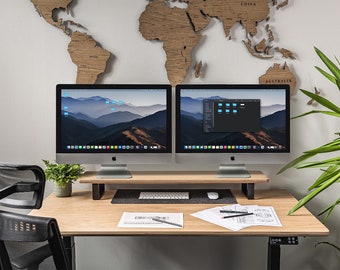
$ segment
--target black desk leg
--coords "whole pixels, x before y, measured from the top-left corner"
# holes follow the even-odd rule
[[[254,199],[254,188],[255,184],[253,183],[242,183],[242,191],[247,198],[250,199]]]
[[[95,200],[100,200],[105,190],[105,184],[92,184],[92,199]]]
[[[280,245],[271,245],[270,242],[270,238],[268,244],[268,249],[267,266],[267,270],[279,270],[280,268]]]
[[[281,245],[297,245],[298,243],[298,237],[269,237],[268,246],[267,268],[267,270],[280,270],[280,257]]]
[[[74,237],[72,236],[63,236],[63,240],[67,255],[69,259],[69,261],[71,265],[71,269],[74,270],[76,269],[75,256],[75,246]]]

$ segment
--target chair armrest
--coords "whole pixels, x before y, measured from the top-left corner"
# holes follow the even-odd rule
[[[51,252],[50,248],[48,244],[42,246],[27,253],[14,259],[11,261],[12,265],[19,269],[25,269],[33,266],[37,266],[43,262],[44,260],[52,255]]]

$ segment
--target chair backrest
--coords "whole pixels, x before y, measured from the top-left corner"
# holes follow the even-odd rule
[[[66,270],[71,269],[57,222],[54,218],[39,217],[16,213],[9,212],[0,210],[0,270],[12,270],[12,265],[20,269],[38,269],[38,266],[43,260],[52,255],[56,268],[62,270]],[[16,165],[0,163],[0,181],[2,185],[0,189],[0,204],[10,207],[29,209],[36,209],[41,207],[44,195],[45,181],[46,181],[44,172],[40,167],[33,165]],[[35,249],[16,258],[10,258],[6,246],[8,241],[23,242],[37,242],[46,244],[39,248]],[[29,193],[29,198],[21,199],[23,193]],[[27,171],[31,177],[26,177]]]
[[[4,211],[0,211],[0,264],[3,269],[12,269],[12,265],[20,269],[25,267],[26,268],[41,262],[41,252],[43,252],[46,257],[46,253],[41,250],[30,252],[30,256],[24,255],[24,257],[19,257],[11,261],[8,255],[4,241],[27,242],[41,242],[48,241],[48,247],[47,256],[52,255],[56,268],[62,270],[66,270],[70,269],[69,261],[63,244],[62,239],[57,222],[54,218],[49,218],[24,215],[25,214],[12,213]]]
[[[20,165],[0,163],[0,204],[8,207],[26,209],[38,209],[41,207],[43,199],[46,180],[44,171],[38,166],[32,165]],[[27,198],[23,198],[22,193],[26,193]],[[19,194],[20,192],[20,196],[16,196]]]

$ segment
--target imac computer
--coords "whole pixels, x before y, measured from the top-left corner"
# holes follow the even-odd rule
[[[101,85],[59,84],[56,88],[56,161],[62,163],[101,164],[103,166],[96,177],[101,178],[128,178],[132,177],[127,169],[126,164],[151,164],[170,163],[172,156],[172,127],[171,86],[159,84],[149,85],[142,84],[136,85],[129,85],[105,84]]]
[[[288,161],[290,149],[290,93],[288,85],[212,85],[203,84],[199,85],[176,85],[176,153],[175,158],[177,163],[192,163],[221,164],[216,177],[224,177],[245,178],[250,177],[245,166],[251,164],[280,164]]]

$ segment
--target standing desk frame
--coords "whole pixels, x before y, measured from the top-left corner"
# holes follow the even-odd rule
[[[116,190],[107,190],[100,200],[93,200],[91,191],[78,191],[73,193],[71,197],[56,198],[52,193],[46,198],[41,209],[31,211],[31,215],[47,216],[56,218],[67,249],[73,269],[75,269],[75,248],[74,237],[89,236],[203,236],[255,236],[268,237],[267,270],[280,270],[280,245],[297,245],[299,236],[323,236],[328,235],[329,231],[324,225],[305,208],[301,208],[294,215],[287,216],[288,210],[296,204],[297,200],[285,190],[257,190],[253,200],[249,200],[240,190],[232,191],[239,204],[254,204],[274,207],[283,226],[279,227],[268,227],[260,226],[250,227],[237,231],[232,231],[189,215],[195,212],[215,206],[211,204],[157,204],[153,205],[147,204],[110,204]],[[173,212],[173,208],[184,214],[184,228],[163,229],[119,228],[117,226],[123,212]]]

